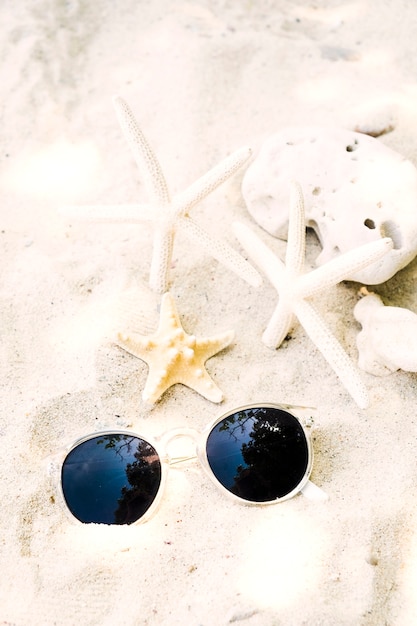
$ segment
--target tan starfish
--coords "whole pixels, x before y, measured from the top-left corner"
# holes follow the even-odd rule
[[[188,335],[183,328],[172,295],[167,291],[162,297],[161,304],[159,325],[156,332],[148,336],[135,333],[118,335],[118,345],[136,357],[146,362],[149,367],[148,377],[142,395],[143,400],[147,403],[154,404],[168,388],[177,383],[185,385],[194,390],[212,402],[222,402],[223,394],[209,375],[204,365],[208,359],[229,345],[234,337],[234,331],[228,331],[209,338],[197,338],[193,335]]]
[[[150,201],[149,204],[133,204],[78,206],[68,206],[61,209],[62,214],[89,221],[138,223],[151,222],[154,228],[153,252],[149,282],[151,288],[158,293],[164,293],[168,288],[169,276],[175,233],[180,229],[198,245],[253,286],[260,286],[261,276],[244,258],[222,239],[215,238],[189,217],[189,211],[229,178],[247,161],[251,154],[250,148],[243,148],[233,153],[199,179],[187,189],[171,199],[161,166],[143,134],[132,112],[126,102],[121,97],[114,97],[114,105],[120,126],[142,175]]]

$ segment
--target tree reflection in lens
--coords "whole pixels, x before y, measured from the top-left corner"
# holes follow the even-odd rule
[[[155,498],[161,482],[161,466],[159,457],[152,445],[137,437],[118,433],[98,436],[81,443],[68,453],[62,468],[62,486],[64,497],[71,512],[81,521],[85,523],[130,524],[138,520],[148,510]]]
[[[257,407],[243,410],[224,418],[211,432],[207,441],[207,458],[212,471],[221,484],[234,494],[246,500],[257,502],[265,502],[284,497],[297,487],[306,474],[309,456],[307,440],[300,424],[295,417],[283,410],[272,407]]]

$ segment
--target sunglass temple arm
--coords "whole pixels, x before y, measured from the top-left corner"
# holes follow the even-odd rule
[[[317,501],[324,501],[328,500],[328,496],[326,492],[309,480],[308,480],[301,490],[301,493],[309,499]]]

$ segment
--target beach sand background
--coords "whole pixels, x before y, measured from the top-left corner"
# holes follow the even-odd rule
[[[148,329],[156,324],[158,301],[146,288],[151,252],[151,231],[148,226],[80,224],[59,214],[58,208],[69,203],[119,203],[147,201],[144,186],[116,120],[111,100],[115,93],[126,98],[160,161],[172,194],[182,190],[237,148],[248,144],[256,151],[264,138],[290,124],[334,125],[367,130],[394,127],[379,139],[417,164],[417,6],[410,0],[367,0],[151,1],[3,0],[0,9],[0,103],[1,327],[0,623],[10,625],[196,625],[411,625],[417,622],[416,374],[398,372],[380,379],[364,373],[371,400],[369,409],[360,411],[298,324],[281,349],[270,352],[259,340],[278,297],[266,280],[260,289],[253,289],[179,234],[175,243],[171,287],[186,331],[204,336],[234,328],[235,343],[206,364],[226,398],[218,407],[184,386],[174,385],[151,411],[140,399],[148,366],[114,346],[114,335],[134,319]],[[104,426],[125,426],[156,436],[173,427],[202,428],[228,408],[255,401],[284,402],[313,406],[315,462],[311,479],[330,496],[324,504],[299,497],[267,509],[240,506],[224,497],[196,465],[170,472],[161,508],[147,524],[129,527],[83,526],[71,522],[46,471],[51,456],[82,434]],[[241,173],[192,210],[193,219],[240,250],[230,226],[236,218],[249,224],[281,256],[286,243],[271,237],[252,222],[240,194]],[[358,325],[352,313],[360,284],[343,282],[315,302],[329,325],[355,362]],[[416,260],[376,290],[387,303],[417,311]],[[311,269],[320,250],[317,239],[308,234],[306,264]]]

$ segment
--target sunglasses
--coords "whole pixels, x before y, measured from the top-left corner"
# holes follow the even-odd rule
[[[147,520],[156,509],[162,495],[168,467],[197,457],[208,474],[220,489],[236,500],[246,504],[272,504],[288,499],[300,492],[322,499],[326,498],[323,492],[309,481],[313,456],[308,429],[311,424],[304,426],[285,406],[272,404],[244,406],[224,414],[201,433],[189,428],[171,430],[156,441],[128,431],[108,430],[92,434],[76,441],[65,454],[60,471],[60,483],[62,496],[71,514],[82,523],[119,524],[131,524]],[[192,457],[169,457],[166,451],[167,443],[179,436],[192,437],[196,444],[196,454]]]

